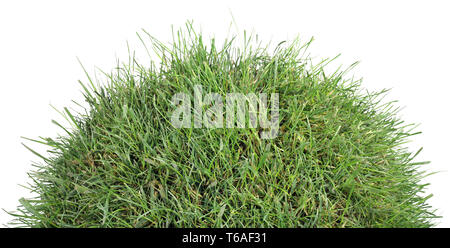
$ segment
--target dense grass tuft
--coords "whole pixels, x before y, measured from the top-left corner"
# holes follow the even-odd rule
[[[309,43],[283,43],[273,49],[259,45],[253,37],[245,37],[245,45],[238,49],[234,39],[227,40],[219,47],[214,40],[204,42],[202,36],[188,24],[186,30],[175,33],[173,43],[166,45],[151,37],[148,48],[156,51],[160,62],[145,67],[133,60],[108,74],[108,82],[101,85],[91,81],[82,84],[84,96],[88,106],[85,112],[73,113],[64,108],[63,114],[70,121],[72,128],[54,122],[68,134],[54,138],[43,138],[37,141],[50,147],[50,156],[41,156],[43,162],[35,172],[29,173],[34,182],[29,188],[39,196],[34,199],[21,199],[14,224],[36,227],[430,227],[435,216],[422,193],[425,185],[420,182],[424,175],[417,170],[422,163],[413,161],[415,153],[409,152],[403,145],[413,134],[413,126],[404,124],[398,117],[396,107],[381,100],[386,91],[369,93],[361,91],[360,80],[346,79],[347,70],[338,70],[332,73],[324,72],[329,60],[314,64],[305,53]],[[177,129],[171,125],[170,116],[175,107],[170,102],[175,93],[182,92],[192,95],[194,84],[201,84],[205,92],[216,92],[223,95],[230,92],[253,93],[279,93],[280,125],[279,135],[274,139],[260,139],[260,128],[218,128],[214,129],[196,128]]]

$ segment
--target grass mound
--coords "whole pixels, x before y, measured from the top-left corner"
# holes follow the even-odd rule
[[[417,170],[422,163],[413,161],[415,155],[402,146],[413,133],[411,125],[406,125],[396,117],[397,111],[391,103],[382,103],[381,99],[385,91],[370,93],[361,91],[360,80],[350,80],[345,77],[347,69],[326,74],[325,69],[329,59],[314,65],[305,53],[309,43],[283,43],[272,49],[258,45],[254,38],[247,38],[244,46],[238,49],[233,39],[226,41],[218,48],[214,39],[205,44],[200,33],[195,33],[189,24],[186,32],[178,31],[171,45],[166,45],[150,37],[152,47],[162,61],[146,68],[133,60],[108,74],[108,82],[101,86],[91,81],[82,85],[88,108],[76,114],[64,109],[63,113],[71,123],[72,129],[54,122],[68,134],[55,138],[43,138],[34,141],[50,146],[50,156],[41,156],[44,162],[30,175],[34,182],[29,188],[39,196],[33,199],[21,199],[15,223],[35,227],[430,227],[435,216],[422,195],[424,186],[419,181],[424,175]],[[279,94],[279,133],[274,139],[261,139],[261,127],[243,128],[174,128],[170,116],[176,107],[171,103],[173,95],[182,92],[193,98],[195,85],[201,85],[204,92],[214,92],[223,95],[230,92]]]

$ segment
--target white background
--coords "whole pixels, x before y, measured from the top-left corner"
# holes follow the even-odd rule
[[[449,162],[449,109],[450,21],[448,1],[282,1],[114,1],[26,1],[16,0],[0,2],[0,104],[1,108],[0,137],[0,208],[14,211],[20,197],[29,195],[28,191],[18,186],[29,181],[26,174],[31,168],[31,161],[39,161],[21,145],[21,136],[33,138],[40,136],[54,137],[60,130],[50,123],[51,119],[61,119],[49,104],[57,107],[72,106],[71,100],[81,100],[80,88],[76,80],[85,78],[76,58],[78,56],[90,73],[94,72],[94,65],[108,71],[116,64],[116,58],[127,59],[127,40],[132,48],[139,49],[139,41],[135,33],[143,28],[161,40],[170,40],[171,24],[176,28],[184,25],[186,20],[194,20],[194,24],[201,27],[205,35],[225,36],[234,17],[236,24],[232,29],[253,30],[265,40],[277,42],[300,35],[305,40],[316,37],[309,53],[316,57],[330,57],[342,53],[337,63],[348,65],[355,61],[362,61],[353,74],[364,79],[363,85],[370,90],[392,88],[389,98],[399,100],[399,105],[405,107],[400,113],[407,122],[421,123],[420,130],[424,132],[408,145],[415,149],[425,147],[419,159],[433,161],[425,167],[431,171],[443,171],[426,179],[431,184],[427,192],[435,195],[430,202],[444,218],[438,220],[438,227],[450,227]],[[2,211],[0,215],[0,225],[7,223],[11,218]],[[42,147],[28,143],[39,151],[45,151]]]

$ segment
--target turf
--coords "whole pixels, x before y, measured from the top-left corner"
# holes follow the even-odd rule
[[[67,133],[58,137],[33,140],[49,147],[49,155],[39,155],[42,161],[30,175],[33,181],[29,188],[38,197],[31,199],[21,199],[13,225],[33,227],[429,227],[433,226],[434,210],[428,205],[421,179],[425,176],[420,166],[427,163],[414,161],[417,152],[411,152],[404,145],[416,133],[413,125],[404,123],[398,116],[398,109],[393,102],[382,101],[386,91],[372,92],[363,91],[360,80],[348,78],[349,69],[327,72],[329,60],[314,64],[306,52],[310,42],[303,43],[298,40],[281,43],[274,49],[257,42],[255,36],[244,36],[244,45],[238,45],[235,39],[228,39],[220,46],[212,39],[205,42],[203,36],[188,24],[185,29],[175,32],[173,41],[166,45],[144,32],[139,36],[150,51],[155,51],[157,56],[151,66],[144,66],[132,59],[106,75],[109,79],[102,85],[89,77],[81,86],[87,106],[84,111],[73,112],[66,108],[62,112],[71,125],[53,122]],[[261,128],[174,128],[170,121],[170,114],[175,108],[171,102],[172,96],[180,91],[192,96],[194,84],[200,84],[205,92],[215,92],[223,95],[229,92],[279,93],[280,127],[278,136],[273,139],[260,139]]]

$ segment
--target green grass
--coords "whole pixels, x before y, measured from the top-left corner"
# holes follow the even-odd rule
[[[306,54],[310,42],[302,43],[297,40],[289,43],[280,43],[275,50],[258,44],[254,36],[245,36],[245,45],[238,46],[235,39],[226,40],[219,48],[214,40],[207,41],[188,24],[186,29],[176,32],[172,44],[163,44],[146,33],[139,36],[150,49],[157,52],[159,62],[144,67],[133,59],[107,74],[109,80],[101,85],[91,80],[81,84],[88,108],[75,114],[66,109],[61,112],[71,124],[67,127],[54,121],[67,134],[53,138],[41,138],[36,141],[49,147],[49,155],[39,155],[43,162],[30,175],[33,182],[28,188],[39,197],[32,199],[21,199],[13,225],[36,227],[428,227],[433,226],[434,211],[427,203],[423,193],[425,185],[420,182],[425,175],[418,170],[423,163],[414,161],[416,153],[408,151],[404,144],[415,134],[413,125],[406,124],[397,117],[398,110],[393,103],[381,101],[386,92],[363,92],[360,80],[347,79],[348,69],[326,73],[330,59],[314,64]],[[277,139],[261,140],[258,128],[231,129],[225,128],[210,129],[196,128],[175,129],[170,122],[170,115],[174,108],[170,102],[174,93],[183,92],[192,95],[194,84],[201,84],[204,92],[279,93],[280,131]]]

